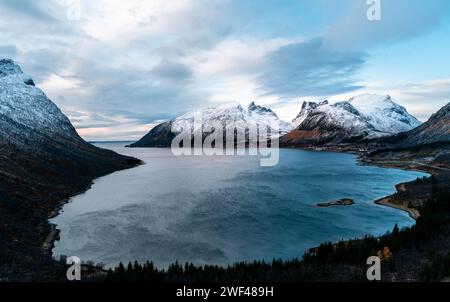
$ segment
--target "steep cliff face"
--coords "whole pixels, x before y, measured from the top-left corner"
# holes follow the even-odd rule
[[[24,265],[24,259],[39,261],[48,256],[48,250],[44,251],[42,245],[51,231],[47,219],[60,203],[70,196],[87,188],[93,179],[120,169],[130,168],[141,162],[136,159],[119,155],[111,151],[100,149],[89,144],[80,137],[68,119],[54,103],[50,101],[42,91],[34,86],[33,80],[22,72],[21,68],[11,60],[0,60],[0,248],[0,280],[5,271],[14,273]],[[32,279],[32,276],[24,276],[21,280]],[[11,265],[8,270],[2,266]]]
[[[312,110],[316,109],[316,108],[324,105],[328,105],[328,101],[326,100],[318,103],[312,102],[303,102],[302,107],[300,112],[297,116],[292,122],[292,123],[295,128],[301,125],[303,122],[308,116]]]

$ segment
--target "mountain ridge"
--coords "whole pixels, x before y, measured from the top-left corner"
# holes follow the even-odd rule
[[[295,121],[299,124],[296,128],[281,138],[281,145],[287,147],[313,147],[346,144],[353,144],[365,140],[388,136],[412,129],[420,125],[419,121],[407,112],[405,108],[399,105],[392,100],[390,96],[383,96],[367,94],[363,94],[352,98],[347,101],[330,104],[326,101],[318,103],[310,102],[303,103],[301,111]]]
[[[195,118],[201,118],[202,132],[203,138],[212,131],[219,122],[224,128],[224,134],[226,125],[234,125],[239,129],[244,129],[249,127],[262,126],[270,127],[270,123],[276,123],[281,133],[288,133],[292,127],[291,123],[286,122],[280,119],[271,109],[256,104],[252,102],[244,107],[240,105],[229,105],[214,107],[208,107],[189,112],[176,118],[158,125],[152,129],[143,137],[138,141],[128,146],[131,147],[170,147],[172,140],[176,135],[189,129],[193,128]]]
[[[391,148],[400,147],[404,148],[409,147],[414,147],[420,145],[431,144],[439,142],[450,142],[450,102],[449,102],[434,114],[423,124],[409,131],[392,136],[378,139],[373,141],[374,147],[383,148],[389,147]]]

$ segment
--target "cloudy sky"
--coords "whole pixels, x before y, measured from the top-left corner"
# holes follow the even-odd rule
[[[246,104],[252,101],[270,107],[284,119],[291,120],[299,112],[302,100],[328,99],[332,101],[344,100],[361,93],[389,94],[416,116],[423,120],[450,100],[450,0],[381,0],[381,21],[368,21],[366,0],[152,0],[51,0],[43,1],[21,0],[0,0],[0,56],[15,59],[45,92],[69,117],[81,135],[89,140],[134,140],[146,133],[155,123],[172,118],[196,108],[231,102]]]

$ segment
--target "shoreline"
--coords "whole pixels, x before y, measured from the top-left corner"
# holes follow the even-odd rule
[[[145,164],[143,160],[137,158],[139,161],[139,163],[129,167],[118,169],[107,174],[103,175],[91,180],[91,182],[82,189],[74,194],[59,201],[55,208],[50,211],[47,216],[46,220],[50,227],[50,231],[44,241],[42,242],[41,247],[43,253],[48,255],[53,258],[53,250],[55,246],[56,241],[60,240],[59,236],[61,231],[58,229],[56,224],[50,222],[51,219],[58,216],[65,205],[70,203],[73,198],[80,195],[85,193],[91,189],[96,180],[109,175],[122,171],[135,168]],[[124,156],[126,155],[118,154]]]
[[[50,223],[50,219],[58,216],[65,205],[71,202],[72,198],[84,193],[90,189],[95,182],[96,178],[87,187],[72,196],[61,201],[57,208],[51,212],[48,217],[48,220],[51,226],[51,231],[42,245],[42,247],[49,255],[53,257],[53,248],[55,247],[55,243],[59,240],[60,231],[55,224]],[[408,171],[424,172],[430,174],[430,176],[435,175],[429,170],[421,169],[406,167],[397,163],[391,163],[388,165],[373,161],[367,161],[364,157],[364,153],[332,150],[316,150],[306,149],[306,151],[321,152],[346,153],[351,154],[356,156],[359,163],[363,165],[387,168],[395,168]],[[415,222],[420,216],[419,210],[396,204],[392,202],[393,196],[399,192],[398,187],[404,183],[400,183],[395,186],[397,190],[391,194],[373,201],[373,203],[380,206],[384,206],[403,211],[408,213]],[[338,204],[329,202],[331,203],[326,203],[326,207],[337,206],[348,206],[354,204],[354,201],[350,204]],[[144,164],[143,163],[126,169],[132,169]],[[325,203],[316,205],[320,207],[325,207]],[[303,150],[305,149],[291,148],[282,148],[285,149],[292,149]],[[120,169],[109,174],[111,174],[118,172],[125,169]],[[99,177],[96,179],[110,175],[108,174]],[[315,249],[317,247],[312,247],[306,250]]]
[[[410,217],[416,221],[420,218],[420,213],[417,209],[395,204],[391,201],[392,199],[391,195],[374,201],[376,205],[384,206],[403,211],[408,213]]]
[[[46,238],[42,244],[42,248],[44,252],[53,257],[53,249],[55,246],[55,242],[59,240],[60,231],[57,227],[57,225],[50,222],[51,219],[57,217],[60,213],[65,205],[71,202],[72,199],[77,196],[86,193],[92,186],[97,178],[92,180],[90,184],[86,186],[86,187],[75,194],[60,201],[56,207],[49,213],[47,217],[47,221],[50,226],[50,231]],[[117,172],[122,170],[118,170],[111,173],[111,174]],[[100,176],[100,178],[104,176]]]
[[[333,147],[314,147],[312,146],[296,147],[289,146],[291,147],[280,147],[286,149],[297,149],[316,152],[328,152],[345,153],[355,155],[359,164],[363,165],[380,167],[383,168],[393,168],[408,171],[420,172],[430,174],[426,177],[436,177],[440,173],[450,172],[450,169],[443,167],[434,165],[428,162],[421,162],[418,160],[397,160],[393,158],[390,160],[380,160],[368,158],[368,151],[363,149],[355,149],[349,146]],[[401,192],[406,193],[411,188],[405,188],[405,184],[411,184],[413,181],[405,183],[399,183],[395,185],[396,191],[389,195],[385,196],[373,201],[376,205],[388,207],[405,212],[416,222],[420,217],[420,213],[418,209],[409,206],[410,201],[404,201],[402,204],[394,203],[395,196]]]
[[[440,167],[435,167],[431,165],[420,165],[416,163],[412,162],[404,161],[391,161],[387,162],[383,161],[371,160],[366,157],[365,158],[365,154],[359,154],[358,160],[362,165],[375,166],[385,168],[395,168],[407,171],[412,171],[426,173],[428,174],[427,178],[436,177],[441,169]],[[394,201],[397,194],[402,193],[408,193],[409,189],[405,187],[407,184],[411,184],[415,181],[403,183],[398,183],[395,187],[396,191],[392,194],[378,199],[373,202],[377,205],[388,207],[402,211],[406,212],[413,220],[417,221],[421,215],[419,210],[414,207],[409,206],[410,201],[405,200],[400,203]]]
[[[289,146],[291,147],[280,147],[284,149],[297,149],[316,152],[327,152],[344,153],[354,155],[357,157],[358,164],[370,166],[374,166],[384,168],[393,168],[408,171],[420,172],[430,174],[426,177],[435,177],[441,172],[445,172],[450,171],[449,169],[442,167],[433,165],[429,163],[422,163],[418,161],[405,160],[405,161],[393,159],[387,161],[385,160],[381,160],[371,159],[367,157],[368,153],[367,150],[361,149],[355,149],[349,146],[333,147],[314,147],[312,146],[296,147]],[[399,204],[394,202],[395,195],[401,192],[405,192],[409,189],[405,189],[405,183],[399,183],[395,185],[396,191],[389,195],[385,196],[373,201],[376,205],[388,207],[408,213],[411,218],[415,221],[420,217],[420,212],[415,208],[404,204]],[[412,183],[412,181],[407,183]]]

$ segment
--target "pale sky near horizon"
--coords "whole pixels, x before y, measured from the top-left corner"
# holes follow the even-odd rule
[[[381,0],[381,21],[368,21],[366,0],[163,0],[95,0],[51,0],[43,1],[21,0],[0,0],[0,58],[13,58],[36,83],[69,117],[81,135],[88,140],[136,140],[158,122],[173,118],[193,109],[232,102],[246,105],[252,101],[270,107],[283,119],[290,120],[299,112],[302,100],[322,100],[341,101],[362,93],[389,94],[422,121],[450,101],[450,0]]]

